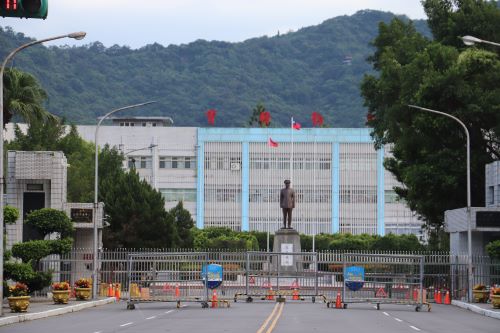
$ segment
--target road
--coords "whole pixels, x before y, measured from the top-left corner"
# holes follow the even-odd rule
[[[348,309],[332,309],[321,303],[313,304],[309,302],[265,303],[231,303],[231,308],[204,309],[198,304],[187,304],[178,310],[173,303],[137,304],[135,310],[126,310],[126,302],[121,302],[60,316],[0,327],[0,332],[17,333],[35,332],[40,333],[93,333],[168,332],[191,333],[195,332],[212,333],[228,332],[251,333],[330,332],[363,332],[376,333],[407,332],[411,333],[422,332],[442,333],[447,332],[459,333],[464,332],[499,333],[500,320],[478,315],[453,306],[434,305],[431,312],[415,312],[413,307],[402,305],[381,305],[381,310],[377,310],[370,304],[350,304]]]

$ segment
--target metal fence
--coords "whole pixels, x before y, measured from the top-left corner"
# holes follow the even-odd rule
[[[218,289],[222,296],[231,297],[236,293],[246,294],[247,279],[251,278],[253,267],[247,267],[247,251],[233,251],[225,249],[214,250],[176,249],[117,249],[99,251],[98,283],[99,289],[98,295],[105,296],[106,285],[119,283],[127,296],[128,289],[128,259],[130,254],[173,253],[194,253],[207,252],[207,262],[221,264],[224,270],[224,284]],[[423,286],[427,291],[428,299],[433,300],[435,290],[450,291],[452,299],[466,300],[468,287],[467,270],[467,255],[455,255],[445,252],[391,252],[357,251],[357,253],[375,255],[422,255],[424,259]],[[52,255],[41,260],[38,270],[52,273],[54,282],[67,281],[73,284],[78,278],[92,278],[92,249],[74,249],[71,253],[62,256]],[[343,287],[343,254],[348,251],[323,251],[316,254],[317,276],[317,293],[332,299]],[[500,261],[493,261],[487,256],[476,255],[472,257],[473,267],[474,284],[483,284],[490,286],[500,283]],[[48,288],[34,296],[45,296],[50,289]]]

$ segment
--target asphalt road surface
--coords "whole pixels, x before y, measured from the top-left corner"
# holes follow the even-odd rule
[[[232,303],[230,308],[204,309],[197,303],[188,303],[179,309],[175,308],[175,303],[161,303],[137,304],[135,310],[126,310],[126,302],[112,304],[54,317],[0,327],[0,332],[17,333],[35,332],[40,333],[102,333],[117,332],[121,333],[140,332],[219,333],[224,332],[255,333],[330,332],[366,332],[373,333],[410,332],[431,332],[440,333],[447,332],[458,333],[463,332],[500,333],[500,320],[486,317],[449,305],[434,305],[431,312],[424,311],[415,312],[414,307],[403,305],[382,305],[379,311],[369,304],[349,304],[348,309],[328,309],[324,303],[294,302],[278,303],[269,302],[246,303],[242,302]]]

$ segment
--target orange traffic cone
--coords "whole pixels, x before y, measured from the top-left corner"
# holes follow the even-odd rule
[[[120,299],[121,293],[120,288],[118,282],[115,286],[115,295],[114,295],[116,299],[116,301],[119,301]]]
[[[342,308],[341,297],[340,292],[338,292],[337,295],[336,301],[335,308],[340,309]]]
[[[442,304],[442,300],[441,291],[439,290],[438,289],[437,294],[436,303],[438,304]]]
[[[274,300],[274,293],[272,287],[270,287],[268,291],[268,294],[266,298],[268,300]]]
[[[215,288],[213,291],[212,299],[211,303],[212,301],[212,308],[217,308],[218,306],[217,294]]]
[[[177,282],[175,289],[175,297],[178,298],[180,297],[180,292],[179,285]]]
[[[445,296],[444,303],[444,304],[449,305],[451,304],[450,295],[449,291],[447,291]]]
[[[113,290],[113,285],[110,283],[108,287],[108,292],[107,296],[109,297],[113,297],[115,296]]]
[[[299,293],[297,289],[294,289],[292,293],[292,300],[300,300],[300,298]]]

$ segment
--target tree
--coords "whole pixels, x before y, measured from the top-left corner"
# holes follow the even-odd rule
[[[445,210],[466,206],[466,158],[465,133],[457,123],[445,117],[409,109],[407,105],[412,104],[430,108],[454,115],[463,121],[469,129],[471,138],[472,205],[484,206],[484,165],[492,160],[493,156],[500,157],[499,140],[500,106],[500,63],[496,54],[480,49],[459,49],[454,46],[428,40],[418,33],[410,22],[395,19],[389,24],[380,23],[379,34],[373,43],[376,49],[370,60],[378,74],[365,76],[361,88],[370,117],[368,125],[373,126],[372,134],[378,147],[387,143],[392,155],[385,162],[385,166],[404,185],[394,188],[409,206],[426,220],[429,231],[439,234],[443,224]],[[429,24],[434,31],[439,26],[439,39],[446,41],[456,37],[456,30],[450,29],[446,39],[444,27],[436,20],[440,19],[452,26],[473,21],[457,19],[468,15],[468,8],[475,8],[474,12],[483,8],[484,17],[492,17],[486,13],[500,11],[484,5],[481,1],[454,1],[451,9],[455,14],[444,17],[443,10],[453,2],[447,1],[423,1],[427,13],[434,12],[429,17]],[[482,26],[496,26],[497,22],[487,21]],[[461,26],[465,30],[473,27]]]
[[[164,200],[161,194],[155,190],[145,181],[140,179],[138,173],[133,169],[128,172],[119,172],[113,177],[107,177],[100,182],[100,197],[105,204],[105,212],[109,217],[110,226],[104,229],[103,236],[103,243],[106,248],[163,248],[175,246],[176,235],[173,218],[169,217],[164,207]]]
[[[33,211],[27,215],[25,223],[36,229],[41,234],[42,238],[50,234],[57,234],[56,239],[40,239],[17,243],[12,246],[12,255],[17,258],[21,259],[22,262],[10,261],[6,263],[4,268],[5,274],[5,279],[10,279],[27,284],[30,292],[43,289],[45,287],[49,286],[52,278],[52,272],[40,272],[34,271],[38,268],[40,259],[51,254],[66,254],[71,250],[73,241],[71,237],[74,230],[73,223],[66,214],[65,212],[49,208],[44,208],[39,210]]]
[[[261,113],[266,112],[266,108],[265,107],[262,103],[258,103],[254,109],[253,108],[252,113],[248,122],[248,125],[251,126],[261,126],[260,121],[259,123]]]
[[[36,119],[30,123],[26,134],[23,133],[17,125],[14,128],[15,137],[13,141],[6,144],[7,150],[36,151],[62,151],[65,155],[69,165],[67,177],[68,181],[68,201],[73,202],[93,202],[94,156],[94,145],[82,139],[77,132],[76,126],[71,125],[66,135],[66,126],[63,120],[43,121]],[[104,155],[110,151],[106,150]]]
[[[45,92],[34,77],[30,74],[12,68],[6,70],[4,73],[4,125],[9,122],[14,115],[18,115],[27,122],[30,123],[35,120],[43,121],[54,120],[54,116],[46,111],[43,107],[43,103],[47,96]]]
[[[191,230],[194,226],[194,222],[189,211],[184,208],[181,200],[176,206],[168,211],[169,217],[173,220],[175,227],[177,236],[176,245],[181,248],[193,248],[193,236]]]

